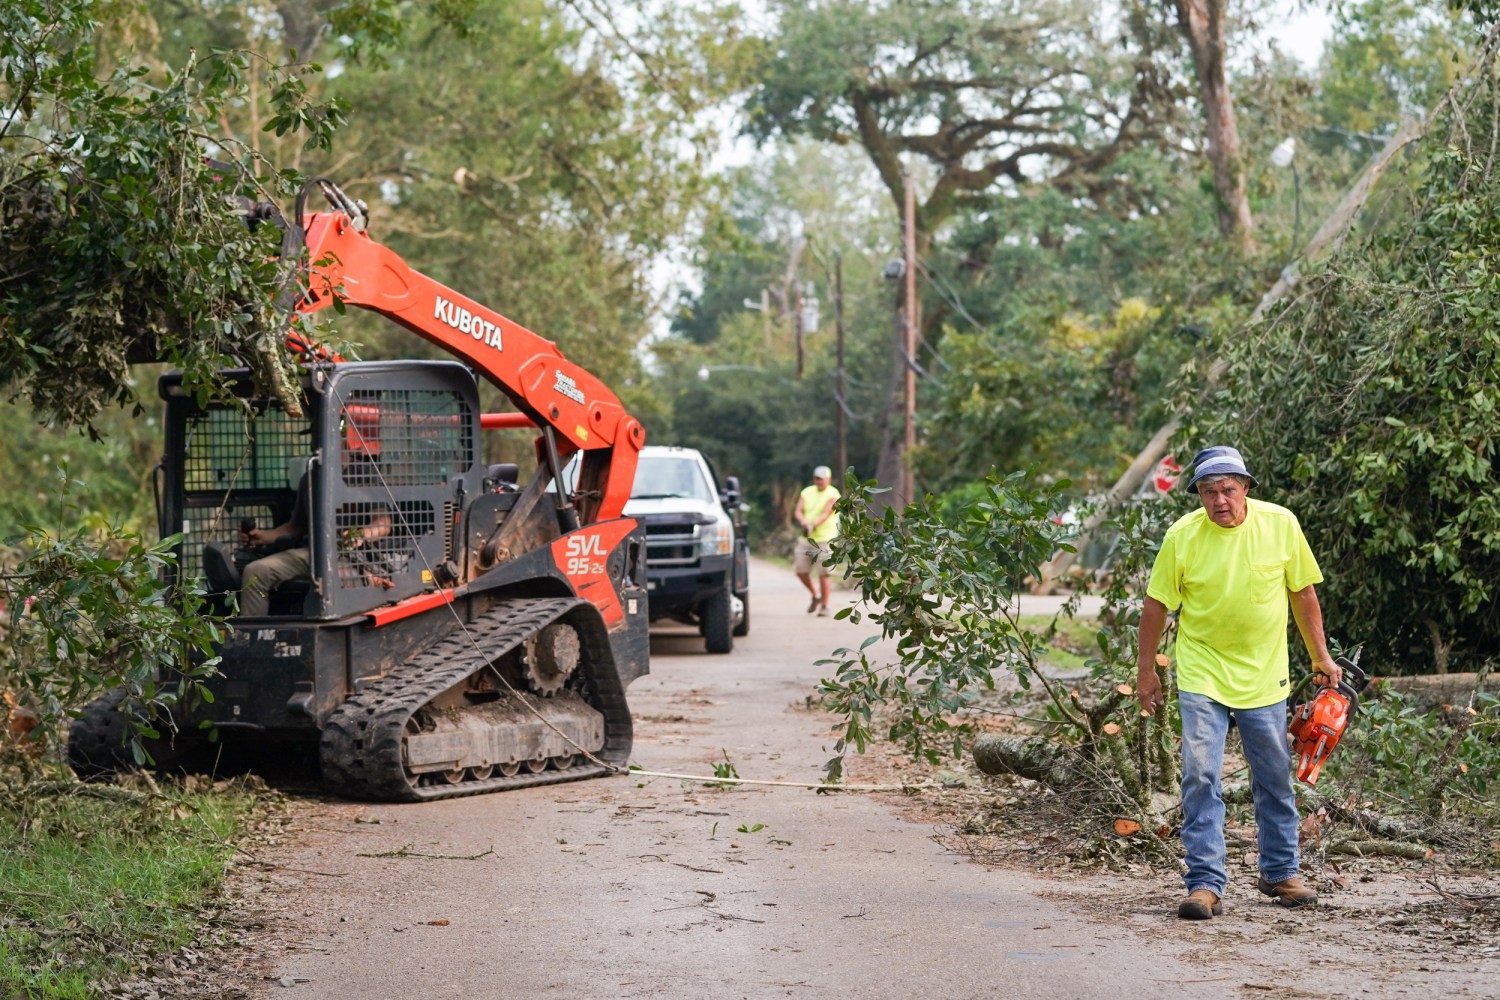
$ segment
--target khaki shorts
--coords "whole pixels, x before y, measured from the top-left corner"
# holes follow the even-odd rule
[[[794,573],[811,575],[813,568],[817,567],[820,576],[826,577],[831,575],[832,560],[830,550],[831,542],[817,543],[806,537],[799,537],[795,545],[794,552]]]

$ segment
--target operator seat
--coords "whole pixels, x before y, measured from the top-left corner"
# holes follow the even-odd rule
[[[492,481],[496,489],[502,492],[513,492],[517,487],[519,472],[518,463],[498,463],[489,465],[486,477]]]

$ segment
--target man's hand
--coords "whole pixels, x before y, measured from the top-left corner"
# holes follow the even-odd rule
[[[1148,716],[1153,715],[1157,707],[1163,705],[1165,701],[1162,683],[1156,669],[1158,664],[1165,667],[1168,661],[1157,653],[1158,647],[1168,611],[1159,600],[1148,595],[1143,604],[1139,629],[1138,672],[1136,693],[1143,712]]]
[[[1155,710],[1165,702],[1161,681],[1154,669],[1142,667],[1138,671],[1136,693],[1143,713],[1149,716],[1154,715]]]
[[[256,529],[240,533],[241,543],[246,548],[256,548],[268,544],[279,536],[272,533],[272,529]]]
[[[1336,686],[1342,678],[1342,669],[1331,657],[1321,662],[1314,662],[1313,667],[1315,683],[1325,686]]]

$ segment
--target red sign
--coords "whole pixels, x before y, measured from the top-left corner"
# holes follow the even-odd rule
[[[1182,471],[1180,466],[1171,455],[1166,455],[1156,466],[1152,474],[1157,492],[1161,494],[1169,493],[1176,484]]]

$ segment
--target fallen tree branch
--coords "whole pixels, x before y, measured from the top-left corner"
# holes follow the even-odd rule
[[[485,851],[470,855],[459,855],[435,854],[419,852],[412,849],[413,845],[408,844],[400,848],[389,851],[367,853],[361,852],[356,854],[357,857],[378,858],[409,858],[443,860],[463,860],[468,861],[479,860],[495,853],[493,847]]]
[[[1350,825],[1378,840],[1412,843],[1428,834],[1427,824],[1417,820],[1386,816],[1373,811],[1350,807],[1320,795],[1310,794],[1305,799],[1311,811],[1326,810],[1328,816],[1336,821]]]
[[[1500,915],[1500,894],[1484,894],[1466,893],[1443,889],[1434,878],[1424,882],[1429,886],[1443,899],[1461,906],[1475,912],[1493,916]]]
[[[1416,860],[1421,860],[1433,855],[1432,849],[1416,844],[1403,842],[1380,840],[1367,840],[1363,841],[1345,841],[1331,845],[1327,850],[1329,854],[1348,855],[1363,857],[1372,856],[1390,856]]]
[[[40,781],[21,786],[15,793],[18,798],[55,798],[69,796],[95,799],[124,804],[140,805],[161,797],[160,793],[148,794],[137,792],[116,785],[84,782]]]
[[[971,751],[974,762],[981,772],[991,775],[1012,775],[1040,782],[1056,791],[1065,791],[1076,787],[1081,777],[1078,767],[1061,747],[1049,740],[1039,737],[1015,737],[986,734],[976,740]]]

